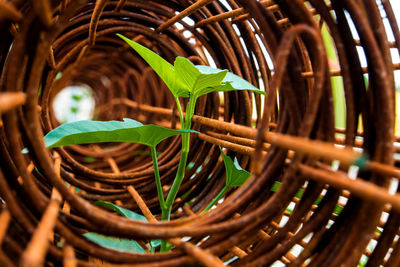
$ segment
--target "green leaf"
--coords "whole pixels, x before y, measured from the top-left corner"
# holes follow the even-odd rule
[[[143,221],[147,221],[146,217],[127,209],[125,209],[115,204],[104,201],[98,201],[94,203],[96,206],[100,206],[109,208],[109,209],[114,211],[123,216],[130,219]],[[157,247],[161,245],[161,240],[150,240],[149,244],[152,252],[153,251],[154,252]]]
[[[238,162],[237,158],[234,159],[234,161],[228,156],[224,154],[222,150],[221,151],[221,155],[222,155],[226,171],[226,183],[225,185],[218,195],[214,198],[212,202],[207,205],[207,207],[201,212],[204,212],[208,210],[216,204],[222,197],[227,191],[229,188],[243,185],[251,175],[251,173],[247,172],[248,171],[242,169]]]
[[[296,198],[300,198],[298,199],[302,198],[302,197],[304,193],[304,189],[299,189],[299,190],[296,194]],[[317,200],[318,202],[318,199]]]
[[[72,95],[72,98],[73,100],[78,102],[82,100],[83,96],[81,95]]]
[[[94,203],[97,206],[105,207],[116,212],[121,215],[125,217],[130,219],[143,221],[147,221],[146,217],[144,216],[129,210],[121,207],[112,203],[111,203],[104,201],[98,201]]]
[[[161,240],[152,240],[149,242],[151,249],[152,250],[153,250],[161,245]]]
[[[278,191],[281,185],[281,182],[277,181],[275,181],[271,189],[271,191],[276,192]]]
[[[201,72],[195,67],[191,61],[186,58],[178,56],[175,60],[174,65],[177,77],[183,81],[183,82],[186,86],[187,90],[191,92],[192,93],[191,89],[194,87],[197,79],[201,74]]]
[[[138,43],[133,41],[126,37],[120,34],[116,34],[126,42],[146,61],[165,83],[175,97],[190,97],[190,94],[194,94],[197,97],[212,92],[217,91],[250,90],[264,95],[266,94],[245,80],[238,76],[225,70],[199,65],[195,66],[191,61],[183,57],[177,57],[173,66],[164,59],[154,52]]]
[[[265,92],[254,86],[250,83],[248,82],[244,79],[230,72],[228,72],[223,80],[221,85],[214,88],[210,88],[204,93],[207,93],[215,91],[223,91],[244,90],[249,90],[260,94],[265,95]],[[203,74],[210,74],[217,73],[221,71],[220,69],[202,65],[196,65],[195,67]]]
[[[211,73],[202,73],[191,61],[186,58],[182,57],[177,57],[174,63],[174,65],[177,75],[183,82],[187,87],[190,93],[196,98],[208,92],[207,88],[214,88],[221,85],[223,80],[227,74],[227,70],[217,70]]]
[[[233,163],[232,159],[229,156],[225,155],[221,150],[221,154],[223,158],[226,170],[226,187],[231,187],[240,186],[244,184],[251,175],[252,174],[247,171],[242,169],[239,164],[236,157]]]
[[[132,240],[106,236],[97,233],[89,232],[84,234],[83,234],[86,238],[95,243],[103,247],[116,250],[119,251],[137,253],[146,253],[146,252],[136,241]]]
[[[154,52],[140,44],[131,40],[128,38],[120,34],[116,34],[132,47],[151,67],[165,83],[175,97],[183,97],[187,95],[187,91],[183,84],[181,80],[177,78],[174,67],[164,59]]]
[[[201,96],[208,93],[216,91],[220,91],[217,89],[222,86],[222,82],[228,72],[229,71],[225,70],[212,74],[201,74],[198,78],[195,86],[193,89],[193,94],[197,97]]]
[[[146,125],[134,120],[125,118],[123,122],[117,121],[109,121],[105,122],[101,121],[78,121],[64,124],[53,130],[46,135],[44,139],[46,146],[50,148],[70,145],[107,142],[127,142],[138,143],[153,147],[166,138],[186,132],[195,132],[192,130],[175,130],[153,125]]]

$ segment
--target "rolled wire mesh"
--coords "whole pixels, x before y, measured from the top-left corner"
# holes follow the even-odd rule
[[[119,266],[256,266],[282,265],[339,266],[400,266],[399,226],[400,222],[399,167],[399,137],[395,136],[395,90],[394,73],[400,66],[393,62],[392,54],[400,52],[400,34],[391,4],[387,1],[360,0],[310,1],[231,0],[167,1],[120,0],[0,1],[1,138],[0,145],[0,195],[1,199],[0,232],[0,263],[5,266],[94,266],[104,264]],[[171,220],[160,222],[160,211],[151,159],[143,145],[125,143],[79,145],[49,150],[44,147],[43,136],[61,123],[55,115],[55,97],[67,86],[82,85],[90,88],[95,105],[93,120],[118,120],[128,118],[172,128],[180,128],[174,99],[165,85],[142,59],[117,36],[117,32],[150,48],[172,63],[177,55],[187,57],[194,63],[209,65],[234,72],[267,93],[265,97],[246,91],[211,93],[198,100],[192,128],[198,132],[192,135],[187,170],[174,205]],[[86,231],[135,240],[144,246],[148,240],[167,239],[174,247],[167,253],[129,253],[99,246],[82,236]],[[219,147],[253,174],[245,185],[230,190],[215,208],[204,213],[204,209],[219,193],[225,185],[225,169]],[[181,148],[180,136],[160,143],[158,160],[164,193],[168,192],[176,174]],[[94,205],[97,200],[108,201],[145,215],[149,222],[128,219]],[[345,123],[338,128],[338,97],[332,89],[335,83],[342,85]],[[323,30],[331,37],[334,56],[338,58],[337,64],[331,64],[332,55],[322,37]],[[28,154],[20,153],[26,146]]]

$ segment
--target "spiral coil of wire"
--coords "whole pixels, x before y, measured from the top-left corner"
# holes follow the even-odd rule
[[[399,166],[400,138],[395,135],[395,72],[400,66],[391,57],[400,50],[400,33],[391,4],[386,0],[295,1],[291,0],[172,0],[118,0],[31,1],[9,0],[0,2],[0,89],[0,201],[0,266],[95,266],[103,264],[114,266],[238,266],[269,266],[273,264],[289,266],[358,266],[400,266],[399,228],[400,224]],[[175,103],[166,86],[139,56],[116,36],[118,32],[152,49],[172,63],[176,56],[188,57],[192,62],[230,70],[266,92],[266,98],[247,91],[209,94],[199,99],[192,126],[199,133],[192,135],[186,175],[174,204],[171,222],[160,222],[160,212],[151,159],[143,146],[129,143],[73,146],[51,150],[44,148],[43,135],[60,124],[55,114],[54,98],[68,86],[83,85],[90,89],[95,106],[93,120],[119,120],[129,118],[173,128],[180,128]],[[174,246],[170,253],[129,253],[100,246],[83,237],[86,231],[135,240],[144,246],[148,240],[166,239]],[[201,212],[218,194],[225,185],[225,169],[220,157],[220,146],[253,174],[246,184],[228,191],[223,200],[212,210]],[[179,136],[158,145],[161,179],[167,193],[175,177],[181,147]],[[108,201],[145,215],[149,222],[130,220],[93,204],[99,200]],[[341,84],[345,109],[343,128],[337,127],[337,96],[332,89],[335,83]],[[324,30],[331,37],[332,48],[328,50]],[[332,57],[337,58],[337,64],[332,64]],[[21,153],[26,146],[28,154]]]

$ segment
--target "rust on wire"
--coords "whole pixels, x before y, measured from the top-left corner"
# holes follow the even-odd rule
[[[4,1],[1,1],[0,4],[0,13],[1,19],[6,20],[11,20],[16,22],[21,20],[23,16],[21,13],[12,3]]]
[[[6,112],[19,106],[25,103],[26,99],[26,97],[25,93],[21,92],[3,92],[1,93],[0,94],[0,115],[2,112]]]
[[[33,6],[37,14],[37,15],[41,21],[46,27],[50,27],[52,23],[52,17],[53,17],[51,5],[49,0],[34,0],[36,1],[32,1]]]
[[[122,0],[30,1],[9,0],[0,2],[0,117],[0,266],[48,266],[93,266],[97,264],[116,266],[269,266],[275,263],[287,266],[358,266],[398,266],[400,262],[400,197],[399,193],[400,165],[400,136],[395,136],[395,72],[400,65],[391,58],[391,53],[400,50],[400,33],[393,6],[388,0],[342,1],[235,0],[167,1]],[[115,143],[78,145],[50,150],[44,147],[43,135],[68,119],[80,119],[80,113],[94,120],[120,120],[131,117],[144,123],[180,129],[176,102],[165,85],[140,57],[117,37],[117,32],[150,48],[171,63],[178,56],[187,57],[196,64],[208,64],[237,74],[265,92],[267,97],[245,91],[214,93],[199,98],[192,121],[196,134],[192,134],[187,171],[172,208],[171,221],[162,221],[152,161],[148,149],[139,144]],[[173,137],[157,145],[162,192],[167,195],[174,180],[181,152],[181,137]],[[225,169],[220,149],[253,174],[244,185],[228,189],[213,209],[203,212],[225,186]],[[137,241],[145,253],[130,253],[97,245],[82,235],[88,232]],[[100,199],[144,215],[148,221],[131,220],[94,204]],[[169,253],[150,252],[149,240],[167,240],[173,248]],[[65,91],[72,96],[58,100]],[[341,97],[343,107],[341,111],[338,102]],[[20,153],[25,147],[29,154]]]

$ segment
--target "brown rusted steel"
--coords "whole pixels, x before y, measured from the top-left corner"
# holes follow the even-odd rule
[[[178,248],[187,252],[187,254],[192,256],[199,262],[203,264],[203,266],[209,267],[216,266],[224,266],[223,262],[218,258],[211,254],[210,254],[203,250],[188,242],[184,242],[177,238],[168,239],[168,241]],[[157,222],[157,220],[154,216],[149,209],[146,204],[137,192],[132,186],[128,186],[127,188],[129,192],[132,196],[142,212],[149,222]]]
[[[49,0],[39,0],[37,1],[32,1],[32,4],[40,20],[46,27],[50,27],[52,23],[52,17],[53,17],[51,5]]]
[[[1,244],[6,233],[10,222],[11,221],[11,217],[10,213],[7,209],[3,209],[0,214],[0,244]]]
[[[214,1],[215,0],[200,0],[198,1],[184,10],[182,11],[178,14],[161,25],[157,28],[157,32],[161,32],[163,31],[175,23],[188,16],[202,7],[205,6]]]
[[[69,245],[65,245],[64,250],[63,266],[68,267],[76,267],[77,265],[77,261],[75,255],[75,253],[73,247]]]
[[[25,103],[26,99],[26,95],[24,93],[20,92],[3,92],[5,93],[0,93],[0,113],[4,112],[8,112],[7,111],[17,107]]]
[[[103,264],[114,266],[219,266],[228,261],[230,266],[269,266],[277,262],[290,266],[357,266],[360,258],[367,259],[367,266],[397,266],[400,261],[399,141],[400,136],[394,136],[395,110],[395,88],[394,71],[400,69],[400,64],[392,60],[390,51],[399,53],[400,35],[395,12],[387,0],[341,1],[303,0],[208,0],[202,1],[120,0],[28,1],[0,1],[0,136],[0,243],[0,265],[37,265],[92,266]],[[94,120],[119,120],[129,118],[166,127],[180,128],[175,102],[165,85],[140,57],[114,34],[120,33],[150,48],[172,63],[177,55],[187,57],[196,64],[209,64],[230,70],[266,92],[266,99],[248,91],[213,93],[198,99],[192,128],[199,132],[192,135],[188,160],[189,164],[169,222],[162,221],[151,159],[147,148],[137,144],[110,144],[80,145],[56,149],[57,155],[44,147],[43,135],[60,124],[55,115],[54,99],[59,92],[69,85],[84,85],[90,88],[95,103]],[[176,172],[181,148],[180,137],[174,137],[157,145],[159,167],[164,194],[168,194]],[[202,212],[225,186],[225,169],[218,146],[253,174],[243,186],[229,189],[213,209]],[[127,253],[96,245],[81,235],[87,232],[137,240],[147,253]],[[345,106],[345,125],[335,126],[335,108],[333,101],[331,78],[342,77]],[[98,200],[108,201],[145,215],[149,222],[130,220],[93,204]],[[327,29],[333,40],[338,63],[330,66],[321,36],[322,25]],[[147,242],[155,239],[169,240],[173,247],[169,253],[150,253]],[[367,57],[365,66],[357,51],[362,49]],[[392,31],[395,40],[388,40],[386,31]],[[24,147],[30,149],[28,154],[20,153]],[[354,38],[352,24],[359,35]]]
[[[21,13],[18,9],[17,10],[13,4],[5,1],[1,1],[0,4],[0,13],[1,19],[6,20],[18,21],[22,19],[22,18],[23,17]]]
[[[96,1],[96,3],[91,19],[89,27],[89,38],[88,42],[90,46],[94,46],[95,42],[96,34],[96,32],[100,18],[101,15],[108,2],[108,0],[98,0],[100,1]]]
[[[60,203],[62,199],[61,195],[58,193],[57,189],[53,188],[49,204],[44,212],[42,217],[26,249],[21,257],[20,266],[43,266],[48,247],[49,239],[50,234],[51,234],[56,223],[60,207]],[[54,165],[55,171],[59,176],[60,167],[61,163],[61,159],[56,152],[56,159]]]
[[[243,8],[239,8],[234,10],[217,15],[214,16],[206,19],[204,19],[199,22],[195,24],[195,27],[203,27],[209,24],[215,23],[220,21],[224,19],[233,18],[240,16],[245,14],[246,12]],[[263,0],[259,2],[272,11],[275,11],[279,9],[277,5],[273,5],[274,2],[270,0]]]

